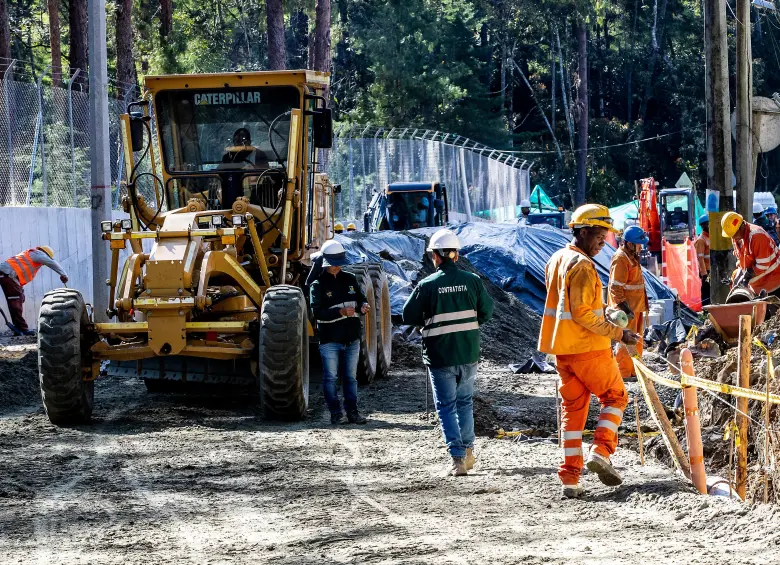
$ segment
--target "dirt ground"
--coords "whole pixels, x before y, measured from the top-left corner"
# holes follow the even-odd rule
[[[152,394],[136,379],[98,382],[93,424],[68,430],[51,426],[37,402],[0,408],[0,562],[61,564],[236,563],[314,564],[329,563],[584,563],[688,563],[717,564],[780,563],[780,516],[776,506],[748,506],[717,497],[702,497],[657,461],[640,467],[636,453],[622,448],[614,458],[626,481],[617,489],[606,488],[590,475],[583,478],[587,498],[579,501],[561,500],[555,470],[561,455],[553,440],[536,437],[523,441],[477,438],[477,471],[465,479],[440,478],[447,458],[434,419],[425,415],[424,372],[408,362],[389,379],[361,389],[360,403],[370,419],[368,426],[331,427],[316,384],[308,420],[295,424],[257,422],[249,405],[228,399]],[[510,374],[501,366],[484,363],[479,378],[478,412],[485,429],[506,422],[554,431],[553,376]]]

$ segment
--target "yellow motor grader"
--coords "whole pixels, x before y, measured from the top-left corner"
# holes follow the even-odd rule
[[[43,403],[51,422],[62,425],[86,422],[93,411],[94,381],[101,376],[141,377],[151,391],[173,381],[209,384],[252,395],[265,418],[296,420],[305,417],[309,393],[309,343],[317,338],[308,311],[305,281],[317,249],[333,234],[333,195],[341,189],[317,170],[319,149],[332,147],[332,118],[322,94],[328,83],[328,74],[305,70],[146,77],[144,95],[121,116],[128,193],[122,200],[127,219],[103,221],[101,228],[111,254],[108,304],[103,306],[110,322],[97,323],[79,291],[58,288],[44,296],[39,317],[39,367]],[[391,327],[388,282],[379,264],[362,263],[353,267],[372,308],[363,323],[359,378],[364,384],[387,373],[391,356]],[[147,201],[138,187],[146,187]]]

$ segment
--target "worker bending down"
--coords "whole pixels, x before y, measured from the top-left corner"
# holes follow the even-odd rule
[[[589,470],[597,474],[602,483],[612,486],[622,484],[622,478],[609,461],[618,444],[617,432],[628,400],[627,393],[611,348],[611,339],[630,345],[636,344],[639,336],[631,330],[621,328],[606,320],[602,295],[603,288],[592,259],[604,246],[607,232],[615,232],[607,207],[589,203],[574,211],[570,225],[575,239],[552,256],[546,267],[545,275],[547,294],[538,343],[539,351],[556,356],[556,368],[561,381],[559,390],[562,398],[561,430],[564,450],[564,461],[558,473],[566,497],[575,498],[584,494],[579,482],[583,465],[582,434],[587,418],[591,394],[596,394],[601,404],[601,411],[586,464]]]
[[[612,257],[609,282],[609,306],[621,310],[626,313],[629,321],[627,328],[640,336],[635,346],[635,350],[630,351],[624,343],[618,342],[616,348],[616,357],[622,378],[626,379],[634,376],[634,367],[632,357],[633,352],[641,358],[643,347],[642,334],[644,330],[645,313],[649,310],[649,306],[639,256],[642,246],[650,242],[647,234],[638,226],[631,226],[624,231],[621,246]]]
[[[490,320],[494,303],[487,293],[479,276],[459,269],[456,265],[461,245],[457,234],[447,229],[441,229],[432,236],[427,249],[437,271],[420,282],[404,305],[403,312],[404,323],[423,327],[423,362],[428,366],[435,404],[442,431],[453,462],[446,474],[463,477],[474,465],[473,445],[475,437],[473,411],[473,395],[480,351],[479,326]]]
[[[758,295],[762,290],[769,294],[780,295],[780,253],[773,240],[765,230],[758,226],[745,221],[742,216],[735,212],[726,212],[721,221],[723,235],[732,239],[735,255],[737,259],[737,268],[732,277],[732,287],[747,286]]]
[[[40,246],[33,249],[29,249],[10,258],[0,264],[0,283],[6,298],[9,312],[11,316],[12,323],[21,335],[34,335],[34,331],[30,330],[23,316],[23,307],[25,300],[23,287],[32,281],[42,266],[47,266],[59,274],[62,282],[67,283],[69,279],[66,273],[59,263],[54,260],[54,252],[50,246]]]
[[[711,291],[710,290],[710,248],[709,225],[709,218],[708,214],[704,214],[699,218],[698,222],[702,229],[702,233],[697,238],[694,243],[694,247],[696,252],[699,268],[699,275],[701,282],[701,295],[703,304],[709,303]]]

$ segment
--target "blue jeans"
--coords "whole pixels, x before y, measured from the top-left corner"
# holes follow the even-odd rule
[[[465,457],[465,449],[473,447],[475,437],[473,411],[473,395],[478,363],[467,364],[440,368],[429,368],[434,400],[443,435],[452,457]]]
[[[337,389],[337,381],[339,374],[339,370],[341,366],[343,381],[344,407],[348,413],[357,409],[357,381],[356,376],[360,344],[359,339],[348,344],[334,343],[319,344],[323,367],[323,391],[327,406],[332,414],[341,414],[342,410]]]

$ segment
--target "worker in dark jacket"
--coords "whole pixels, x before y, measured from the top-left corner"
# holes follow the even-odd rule
[[[366,419],[360,415],[357,406],[357,381],[356,376],[359,357],[361,326],[360,314],[368,313],[369,305],[355,276],[341,269],[349,264],[344,247],[334,239],[323,243],[321,252],[323,272],[310,286],[310,304],[319,328],[320,343],[319,347],[323,366],[323,390],[326,402],[331,414],[331,423],[335,425],[346,423],[337,391],[337,382],[340,366],[343,377],[344,408],[349,423],[366,424]]]
[[[455,265],[461,245],[456,234],[443,228],[431,237],[428,249],[437,272],[421,281],[404,305],[403,318],[405,323],[423,327],[423,360],[429,369],[435,403],[445,441],[452,459],[452,466],[447,473],[456,476],[466,475],[474,464],[473,446],[474,442],[473,393],[480,351],[479,326],[490,319],[493,311],[493,301],[488,295],[481,280],[477,275],[461,270]]]

